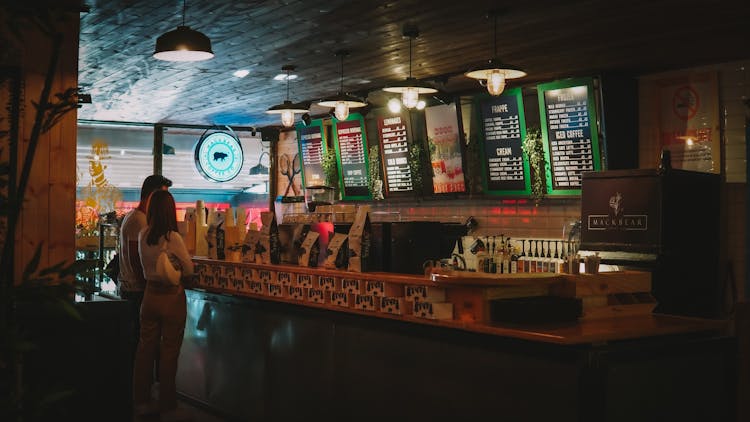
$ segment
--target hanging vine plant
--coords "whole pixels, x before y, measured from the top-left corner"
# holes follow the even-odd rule
[[[323,171],[325,175],[325,182],[326,186],[338,188],[338,179],[336,159],[336,154],[334,148],[328,148],[323,157],[321,164]]]
[[[546,166],[547,164],[544,152],[542,135],[539,128],[530,128],[527,133],[522,145],[523,152],[527,155],[531,169],[531,197],[534,201],[537,206],[545,196],[547,188],[546,183]]]
[[[414,192],[421,197],[423,191],[422,168],[423,156],[421,142],[414,142],[410,147],[408,161],[411,173]]]
[[[383,192],[383,183],[380,171],[380,160],[379,145],[372,145],[369,151],[369,157],[368,180],[370,191],[374,200],[380,200],[384,199]]]

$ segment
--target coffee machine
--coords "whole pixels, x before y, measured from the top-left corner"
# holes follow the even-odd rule
[[[720,176],[715,174],[666,168],[662,170],[652,169],[603,171],[583,173],[581,202],[581,255],[598,253],[604,264],[616,265],[622,269],[644,270],[652,272],[652,294],[659,303],[653,312],[689,316],[713,318],[721,317],[721,298],[723,289],[719,269],[720,219]]]

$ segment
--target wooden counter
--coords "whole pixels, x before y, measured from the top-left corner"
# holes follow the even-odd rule
[[[577,276],[554,274],[516,274],[493,281],[483,277],[462,279],[445,275],[428,278],[424,276],[386,273],[358,273],[285,265],[269,265],[229,262],[195,258],[196,272],[200,275],[196,288],[211,292],[243,296],[326,310],[401,321],[532,341],[564,345],[590,344],[657,336],[706,332],[721,333],[727,329],[729,323],[722,321],[654,314],[638,314],[625,313],[621,316],[589,319],[583,318],[576,322],[547,324],[524,324],[492,323],[488,316],[488,299],[505,293],[498,293],[498,289],[509,288],[509,292],[520,290],[520,294],[537,291],[541,288],[574,295],[596,289],[608,292],[618,289],[603,282],[570,284],[574,277],[591,280],[588,275]],[[432,295],[452,308],[450,316],[425,313],[416,314],[407,293],[416,291],[428,297]],[[383,298],[396,300],[401,314],[381,308]],[[643,275],[636,275],[630,285],[643,290]],[[332,301],[331,294],[345,292],[346,300]],[[313,291],[326,292],[322,299],[311,296]],[[356,289],[344,283],[357,281]],[[406,289],[423,285],[425,289]]]

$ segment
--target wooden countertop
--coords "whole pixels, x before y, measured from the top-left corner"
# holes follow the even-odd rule
[[[729,326],[728,320],[714,320],[657,314],[638,315],[590,320],[581,320],[572,323],[534,324],[483,323],[457,320],[438,320],[422,318],[411,315],[394,315],[383,312],[368,311],[347,307],[335,306],[329,303],[321,304],[281,297],[275,297],[247,292],[239,292],[232,288],[209,287],[200,286],[196,290],[291,304],[326,310],[401,321],[532,341],[564,345],[581,345],[668,335],[712,332],[716,334],[725,334]],[[271,265],[236,263],[196,258],[195,263],[207,265],[235,266],[328,276],[392,282],[406,284],[416,284],[434,286],[440,286],[424,276],[386,273],[358,273],[284,265]]]

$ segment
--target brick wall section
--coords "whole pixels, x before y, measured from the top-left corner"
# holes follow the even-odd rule
[[[580,198],[570,199],[546,198],[537,206],[531,201],[524,199],[501,199],[489,200],[485,199],[475,200],[464,199],[397,202],[374,202],[373,207],[373,220],[404,221],[434,221],[464,223],[471,215],[479,223],[474,233],[479,236],[505,235],[515,239],[527,238],[562,239],[563,226],[580,218]]]

